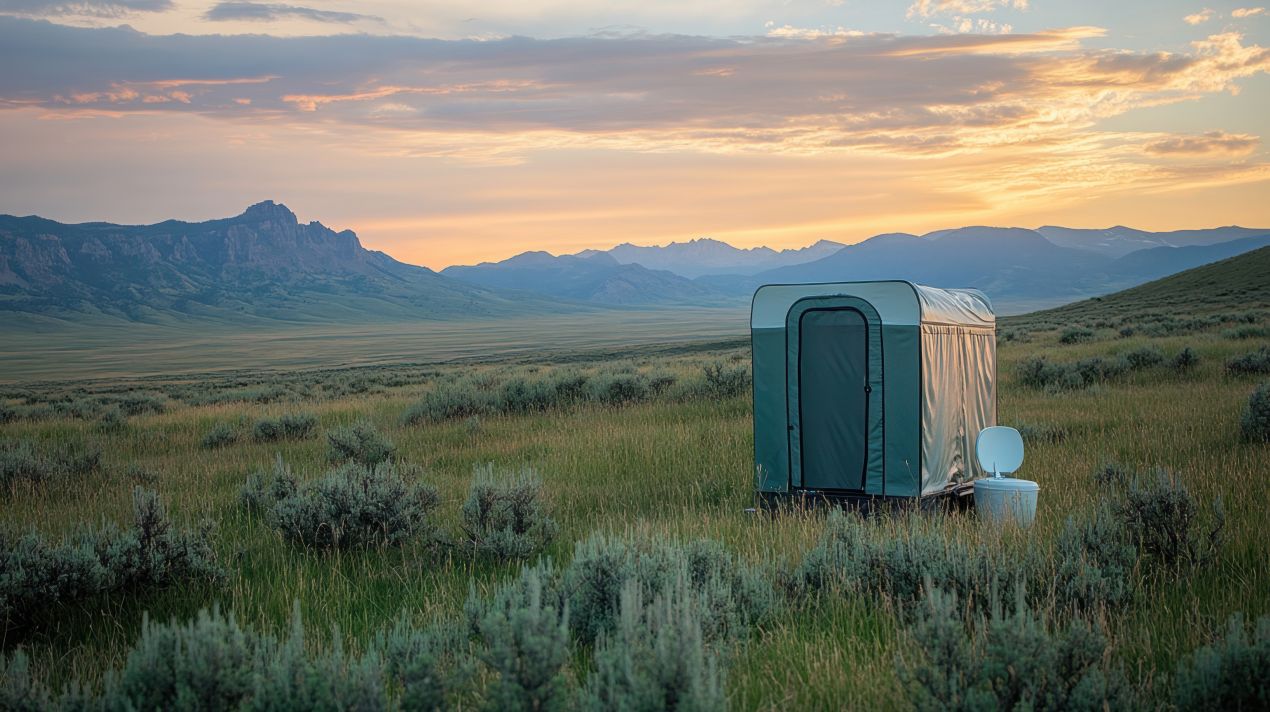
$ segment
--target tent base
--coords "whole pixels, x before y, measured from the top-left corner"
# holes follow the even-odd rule
[[[925,511],[963,511],[974,507],[973,481],[954,485],[940,492],[920,497],[867,495],[856,493],[826,490],[794,490],[790,492],[756,492],[760,509],[771,512],[790,511],[805,511],[820,507],[831,506],[857,511],[863,514],[913,509]]]

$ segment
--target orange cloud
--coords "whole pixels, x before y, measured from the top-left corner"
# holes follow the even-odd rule
[[[311,112],[325,104],[368,101],[406,94],[443,96],[460,93],[487,92],[511,92],[531,88],[542,88],[542,85],[532,81],[492,80],[493,81],[464,84],[418,87],[404,86],[383,86],[356,92],[340,94],[290,94],[282,96],[282,101],[292,104],[302,111]]]
[[[1214,131],[1195,136],[1178,136],[1161,139],[1147,143],[1144,148],[1147,152],[1162,155],[1203,155],[1222,154],[1245,155],[1254,150],[1260,141],[1258,137],[1246,134],[1230,134],[1220,131]]]

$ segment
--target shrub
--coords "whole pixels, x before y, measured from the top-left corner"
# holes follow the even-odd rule
[[[1153,346],[1145,346],[1126,352],[1122,357],[1128,365],[1129,370],[1140,370],[1152,367],[1164,362],[1164,356],[1160,349]]]
[[[1049,383],[1062,375],[1062,367],[1052,364],[1043,357],[1031,357],[1020,362],[1016,367],[1015,375],[1022,386],[1039,389],[1046,387]]]
[[[646,601],[652,599],[681,577],[689,584],[701,605],[701,623],[707,640],[740,636],[751,625],[766,619],[777,608],[777,598],[769,577],[731,554],[715,541],[700,540],[683,544],[646,541],[627,541],[596,535],[578,543],[572,560],[562,577],[573,629],[581,642],[592,643],[601,635],[614,629],[620,611],[621,593],[628,582],[635,581],[641,586]]]
[[[492,403],[488,394],[480,393],[470,384],[466,387],[459,385],[448,384],[438,386],[406,410],[402,417],[402,424],[413,425],[423,422],[432,422],[476,416],[490,411]]]
[[[1170,364],[1177,371],[1183,373],[1189,372],[1197,366],[1200,360],[1199,356],[1192,348],[1188,346],[1179,351]]]
[[[6,424],[17,421],[19,417],[18,411],[9,405],[0,403],[0,425]]]
[[[121,668],[108,672],[100,689],[72,676],[64,692],[57,696],[32,675],[25,654],[20,650],[10,657],[0,653],[0,705],[1,709],[204,710],[237,709],[268,710],[319,709],[381,710],[385,709],[428,710],[451,709],[446,696],[467,681],[471,666],[466,639],[456,627],[443,622],[420,628],[404,621],[375,635],[369,650],[359,655],[345,653],[337,630],[330,645],[314,645],[307,636],[297,603],[289,631],[280,636],[248,629],[215,608],[201,611],[188,622],[157,623],[144,618],[141,634]]]
[[[99,471],[101,452],[98,448],[75,443],[65,443],[49,448],[43,448],[28,440],[14,441],[0,441],[0,486],[8,486],[19,481],[41,482],[87,475]]]
[[[294,414],[285,414],[276,419],[262,419],[256,422],[253,431],[254,439],[258,442],[271,442],[285,439],[290,440],[306,439],[313,435],[317,422],[316,416],[308,413],[298,413]]]
[[[1174,475],[1158,469],[1153,475],[1135,478],[1130,484],[1123,498],[1114,505],[1115,514],[1122,522],[1130,542],[1139,547],[1145,555],[1155,563],[1169,569],[1175,569],[1183,564],[1202,564],[1214,558],[1220,547],[1224,518],[1219,502],[1214,506],[1212,528],[1206,532],[1201,531],[1200,506],[1184,485]]]
[[[541,412],[549,409],[567,407],[582,399],[585,395],[586,376],[570,375],[562,378],[557,376],[544,379],[529,381],[514,379],[504,384],[497,398],[498,410],[503,413]]]
[[[649,604],[644,601],[644,592],[636,580],[628,580],[621,591],[620,610],[614,631],[601,637],[594,654],[594,666],[583,694],[581,708],[593,710],[654,710],[709,711],[726,709],[728,705],[724,692],[723,665],[717,654],[706,647],[702,624],[704,606],[688,580],[680,575]]]
[[[118,433],[126,429],[128,424],[127,417],[119,407],[115,406],[111,406],[103,411],[97,421],[96,428],[99,432],[106,433]]]
[[[118,705],[133,709],[167,709],[179,706],[192,709],[229,709],[238,707],[252,695],[255,685],[254,674],[260,662],[258,658],[259,640],[256,636],[240,627],[234,618],[222,616],[216,609],[200,611],[196,618],[186,623],[157,624],[145,618],[140,637],[121,671],[107,682],[106,698]]]
[[[568,705],[569,690],[564,668],[571,655],[567,609],[557,606],[543,593],[546,586],[539,569],[529,569],[523,577],[524,597],[506,598],[503,605],[489,607],[478,622],[479,633],[485,645],[481,658],[497,675],[488,692],[487,707],[496,710],[540,710],[563,709]]]
[[[225,447],[233,444],[238,440],[239,434],[236,427],[228,423],[218,423],[207,432],[202,439],[200,444],[203,449],[215,449]]]
[[[1225,363],[1225,369],[1228,374],[1235,375],[1263,374],[1270,373],[1270,347],[1260,347],[1260,349],[1229,360]]]
[[[395,445],[377,430],[369,421],[359,420],[350,426],[338,427],[328,431],[328,461],[338,463],[351,461],[366,466],[378,465],[392,458],[395,452]]]
[[[404,710],[437,711],[454,708],[447,700],[470,676],[472,668],[466,631],[460,626],[441,621],[420,629],[402,617],[392,627],[376,635],[372,648],[382,657],[385,673],[400,690],[399,707]]]
[[[119,408],[125,416],[136,416],[151,413],[163,413],[166,409],[166,404],[158,396],[136,393],[130,393],[114,401],[115,406]]]
[[[1104,486],[1125,486],[1136,477],[1136,471],[1132,468],[1115,461],[1108,461],[1094,471],[1092,478],[1096,484]]]
[[[1032,443],[1042,443],[1055,444],[1065,442],[1070,432],[1066,427],[1042,423],[1032,423],[1019,421],[1012,426],[1018,431],[1025,442]]]
[[[405,541],[431,535],[435,528],[430,513],[440,499],[435,490],[417,481],[408,482],[398,465],[385,462],[372,467],[355,463],[346,463],[317,480],[298,484],[280,461],[270,477],[257,472],[243,489],[242,498],[246,505],[264,512],[269,522],[287,538],[302,545],[322,549],[401,545]],[[418,471],[408,470],[404,473],[417,478]]]
[[[1030,710],[1097,710],[1118,708],[1130,702],[1124,673],[1104,663],[1109,646],[1103,633],[1078,618],[1064,627],[1048,626],[1043,618],[1028,610],[1020,593],[1013,613],[1003,614],[997,605],[978,631],[965,617],[955,595],[931,588],[912,631],[919,653],[897,663],[903,691],[917,710],[1025,709]]]
[[[1029,581],[1036,564],[1031,559],[1009,560],[984,546],[973,547],[962,539],[949,537],[928,523],[916,518],[901,520],[902,527],[884,530],[876,523],[834,510],[827,519],[825,532],[818,544],[809,551],[793,574],[792,585],[796,592],[824,590],[881,595],[894,599],[903,609],[921,598],[926,578],[983,606],[991,603],[997,586]]]
[[[1028,329],[1019,328],[1015,329],[1003,329],[998,333],[998,343],[1009,342],[1014,342],[1025,343],[1030,341],[1030,332]]]
[[[1250,396],[1248,402],[1241,419],[1241,435],[1244,440],[1250,442],[1270,442],[1270,381],[1258,386]]]
[[[0,620],[24,620],[43,608],[93,595],[119,590],[162,587],[188,579],[218,580],[223,576],[210,543],[210,526],[205,525],[197,530],[180,530],[173,528],[156,493],[137,487],[133,494],[134,525],[126,531],[113,527],[83,531],[69,541],[58,545],[50,545],[34,532],[14,541],[0,538],[0,571],[7,574],[0,577]]]
[[[1184,712],[1214,710],[1245,710],[1270,709],[1270,617],[1262,616],[1256,622],[1255,628],[1250,635],[1242,616],[1237,613],[1228,620],[1226,636],[1212,644],[1198,649],[1179,663],[1173,697],[1176,708]]]
[[[1222,332],[1222,336],[1229,339],[1239,340],[1254,339],[1262,339],[1270,337],[1270,330],[1265,327],[1246,324]]]
[[[1084,328],[1072,327],[1063,331],[1058,340],[1062,344],[1074,344],[1087,342],[1093,340],[1095,335],[1093,331]]]
[[[270,472],[258,470],[249,475],[245,484],[240,490],[240,500],[247,509],[263,514],[271,514],[275,506],[281,501],[295,495],[298,488],[298,482],[280,454],[276,456],[274,466]]]
[[[17,649],[11,656],[0,651],[0,709],[24,712],[35,712],[57,709],[47,688],[31,676],[29,660],[23,650]]]
[[[1097,356],[1066,364],[1050,363],[1043,357],[1032,357],[1019,363],[1016,369],[1016,375],[1021,385],[1028,387],[1056,391],[1084,388],[1119,376],[1129,369],[1129,362],[1123,359],[1109,360]]]
[[[592,380],[589,385],[591,399],[607,405],[621,405],[644,400],[648,397],[649,389],[647,381],[641,376],[634,374],[605,374]]]
[[[296,610],[288,637],[282,638],[242,630],[233,619],[203,612],[191,623],[145,624],[141,638],[119,674],[107,683],[101,706],[110,709],[384,709],[388,705],[378,656],[351,657],[344,653],[338,639],[330,649],[310,650],[306,644],[304,626]]]
[[[703,374],[707,388],[707,395],[714,398],[729,398],[744,394],[749,388],[751,384],[751,376],[748,366],[730,367],[722,363],[716,363],[703,366]]]
[[[257,709],[284,710],[308,709],[343,710],[347,709],[376,710],[388,708],[381,661],[376,655],[368,654],[359,658],[345,654],[338,635],[329,649],[310,652],[297,603],[290,634],[284,639],[261,635],[250,706]]]
[[[1106,608],[1120,608],[1132,600],[1135,590],[1133,577],[1138,561],[1138,550],[1129,539],[1125,529],[1105,503],[1088,516],[1069,516],[1056,542],[1057,574],[1054,579],[1055,597],[1061,608],[1068,610],[1094,610]]]
[[[123,472],[125,477],[129,480],[137,484],[145,486],[149,486],[157,483],[160,478],[160,474],[137,463],[130,463],[125,467]]]
[[[462,508],[462,528],[469,544],[477,551],[502,558],[525,558],[543,548],[555,535],[557,528],[556,522],[548,515],[542,491],[542,481],[532,468],[523,468],[517,473],[496,474],[491,464],[476,468],[468,497]]]
[[[95,418],[102,409],[102,405],[97,401],[82,398],[74,400],[64,400],[53,404],[53,410],[58,416],[86,420]]]

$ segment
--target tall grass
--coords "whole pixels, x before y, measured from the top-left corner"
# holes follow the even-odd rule
[[[102,433],[93,420],[35,411],[47,405],[44,396],[87,398],[105,385],[10,388],[0,398],[7,410],[4,438],[46,453],[69,441],[101,444],[100,464],[92,476],[57,478],[56,486],[23,480],[3,492],[4,529],[12,533],[34,528],[50,541],[70,535],[86,523],[129,520],[133,472],[150,472],[176,526],[208,517],[219,522],[213,545],[227,575],[221,587],[181,585],[104,599],[92,607],[60,606],[53,615],[4,631],[5,651],[21,648],[34,678],[56,686],[75,678],[100,686],[108,669],[120,669],[150,620],[189,621],[216,604],[245,630],[287,641],[297,603],[307,626],[335,636],[351,655],[369,650],[406,614],[418,622],[459,615],[469,597],[488,598],[518,574],[520,563],[437,545],[426,537],[323,553],[296,544],[267,519],[240,506],[240,492],[249,472],[270,469],[281,454],[300,488],[331,470],[328,459],[390,459],[399,467],[422,467],[438,498],[428,525],[458,533],[475,466],[539,472],[557,530],[540,551],[564,572],[596,537],[627,542],[712,540],[722,553],[701,555],[722,570],[752,570],[780,596],[755,625],[746,617],[740,646],[717,659],[718,678],[708,675],[714,652],[684,663],[701,672],[705,699],[717,678],[734,708],[906,707],[912,704],[895,664],[921,652],[903,609],[919,610],[926,598],[918,575],[912,597],[895,588],[846,596],[843,588],[787,594],[794,573],[823,541],[827,524],[822,513],[747,514],[753,500],[751,412],[743,377],[748,354],[728,351],[597,361],[385,369],[353,377],[339,372],[269,378],[139,381],[136,391],[160,394],[165,407],[129,416],[126,429]],[[1158,466],[1177,474],[1198,505],[1224,502],[1223,544],[1195,575],[1157,575],[1132,583],[1132,596],[1105,619],[1109,663],[1122,666],[1134,694],[1161,705],[1174,699],[1166,681],[1203,646],[1212,646],[1233,613],[1251,620],[1269,613],[1264,484],[1270,477],[1266,444],[1243,439],[1240,422],[1257,381],[1225,366],[1259,347],[1209,331],[1178,336],[1118,336],[1117,327],[1098,327],[1094,340],[1056,346],[1061,331],[1032,326],[1027,337],[1001,343],[1000,421],[1034,423],[1022,476],[1041,483],[1037,523],[1028,531],[996,531],[967,516],[902,518],[870,523],[870,542],[903,541],[921,531],[922,546],[1010,560],[1027,549],[1054,567],[1066,547],[1087,552],[1107,490],[1089,475],[1110,460],[1144,472]],[[1142,350],[1140,367],[1075,388],[1032,388],[1019,381],[1017,364],[1044,356],[1051,365],[1096,358],[1113,363],[1146,346],[1160,350],[1164,363]],[[218,422],[250,424],[302,409],[339,439],[238,437],[206,450],[199,443]],[[403,413],[444,389],[528,405],[403,421]],[[659,640],[621,632],[615,623],[598,626],[588,642],[606,651],[606,670],[624,665],[617,647],[656,649]],[[564,383],[570,373],[587,375],[587,386],[561,402],[539,408],[534,383]],[[1083,586],[1116,585],[1117,551],[1086,553],[1103,563],[1103,578],[1071,578]],[[1126,538],[1132,551],[1168,551],[1168,543]],[[572,671],[569,684],[584,690],[590,669]],[[1167,362],[1184,348],[1192,350],[1184,370]],[[396,667],[388,676],[403,685],[411,673]],[[617,693],[612,685],[590,691],[597,700]],[[571,636],[582,612],[570,602]],[[1047,616],[1057,602],[1033,598]],[[638,397],[637,382],[657,395]],[[442,667],[467,664],[445,657]],[[640,605],[657,598],[645,590]]]

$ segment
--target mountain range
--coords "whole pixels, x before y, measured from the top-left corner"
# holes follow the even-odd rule
[[[695,303],[711,303],[724,299],[724,295],[675,273],[631,263],[622,264],[608,252],[590,251],[576,255],[553,256],[546,252],[530,251],[497,263],[484,263],[474,266],[454,266],[442,270],[442,275],[491,289],[515,289],[533,292],[557,298],[613,305]]]
[[[749,296],[761,284],[903,279],[933,286],[979,288],[991,296],[999,308],[1008,311],[1047,306],[1114,291],[1270,244],[1270,231],[1238,227],[1154,233],[1119,227],[1098,231],[1047,226],[1038,230],[973,226],[915,235],[904,233],[881,234],[850,246],[824,241],[803,250],[748,252],[711,239],[631,250],[629,245],[554,257],[542,252],[528,253],[500,262],[445,269],[442,273],[483,286],[521,289],[556,297],[608,302],[606,298],[573,291],[561,276],[579,268],[602,283],[604,274],[617,280],[625,267],[613,254],[637,255],[643,267],[662,266],[659,285],[646,283],[653,290],[640,294],[623,293],[622,304],[682,302],[685,293],[697,302]],[[728,274],[712,268],[704,273],[701,265],[735,264],[745,259],[751,260]],[[775,254],[786,264],[763,270]],[[693,294],[689,284],[705,291]],[[605,255],[614,259],[598,262]]]
[[[637,264],[652,269],[669,271],[688,278],[719,274],[748,275],[785,266],[813,261],[830,255],[845,247],[843,243],[821,240],[807,247],[777,251],[765,246],[741,249],[721,241],[709,238],[699,238],[684,242],[673,242],[665,246],[640,246],[624,243],[605,251],[586,250],[577,254],[583,257],[606,253],[620,264]]]
[[[508,315],[579,308],[531,294],[498,293],[444,276],[426,268],[402,263],[383,253],[365,249],[352,231],[336,232],[315,221],[301,225],[293,212],[278,203],[264,201],[231,218],[194,223],[173,220],[146,226],[124,226],[105,223],[64,224],[37,217],[0,216],[0,315],[76,320],[100,316],[153,324],[188,318],[227,321],[388,321],[406,319]]]
[[[521,315],[642,306],[744,305],[755,287],[765,283],[903,279],[935,286],[975,287],[986,291],[1003,313],[1099,295],[1270,245],[1270,231],[1238,227],[1154,233],[1119,227],[1096,231],[1049,226],[1036,229],[973,226],[916,235],[890,232],[849,246],[825,240],[797,250],[739,249],[719,240],[701,239],[656,247],[629,245],[558,256],[535,250],[502,261],[449,267],[438,273],[363,247],[353,231],[336,232],[317,222],[303,224],[283,205],[266,200],[231,218],[194,223],[171,220],[152,225],[128,226],[105,223],[64,224],[38,217],[0,216],[0,318],[8,325],[105,318],[152,324],[195,319],[231,322],[380,322]]]

